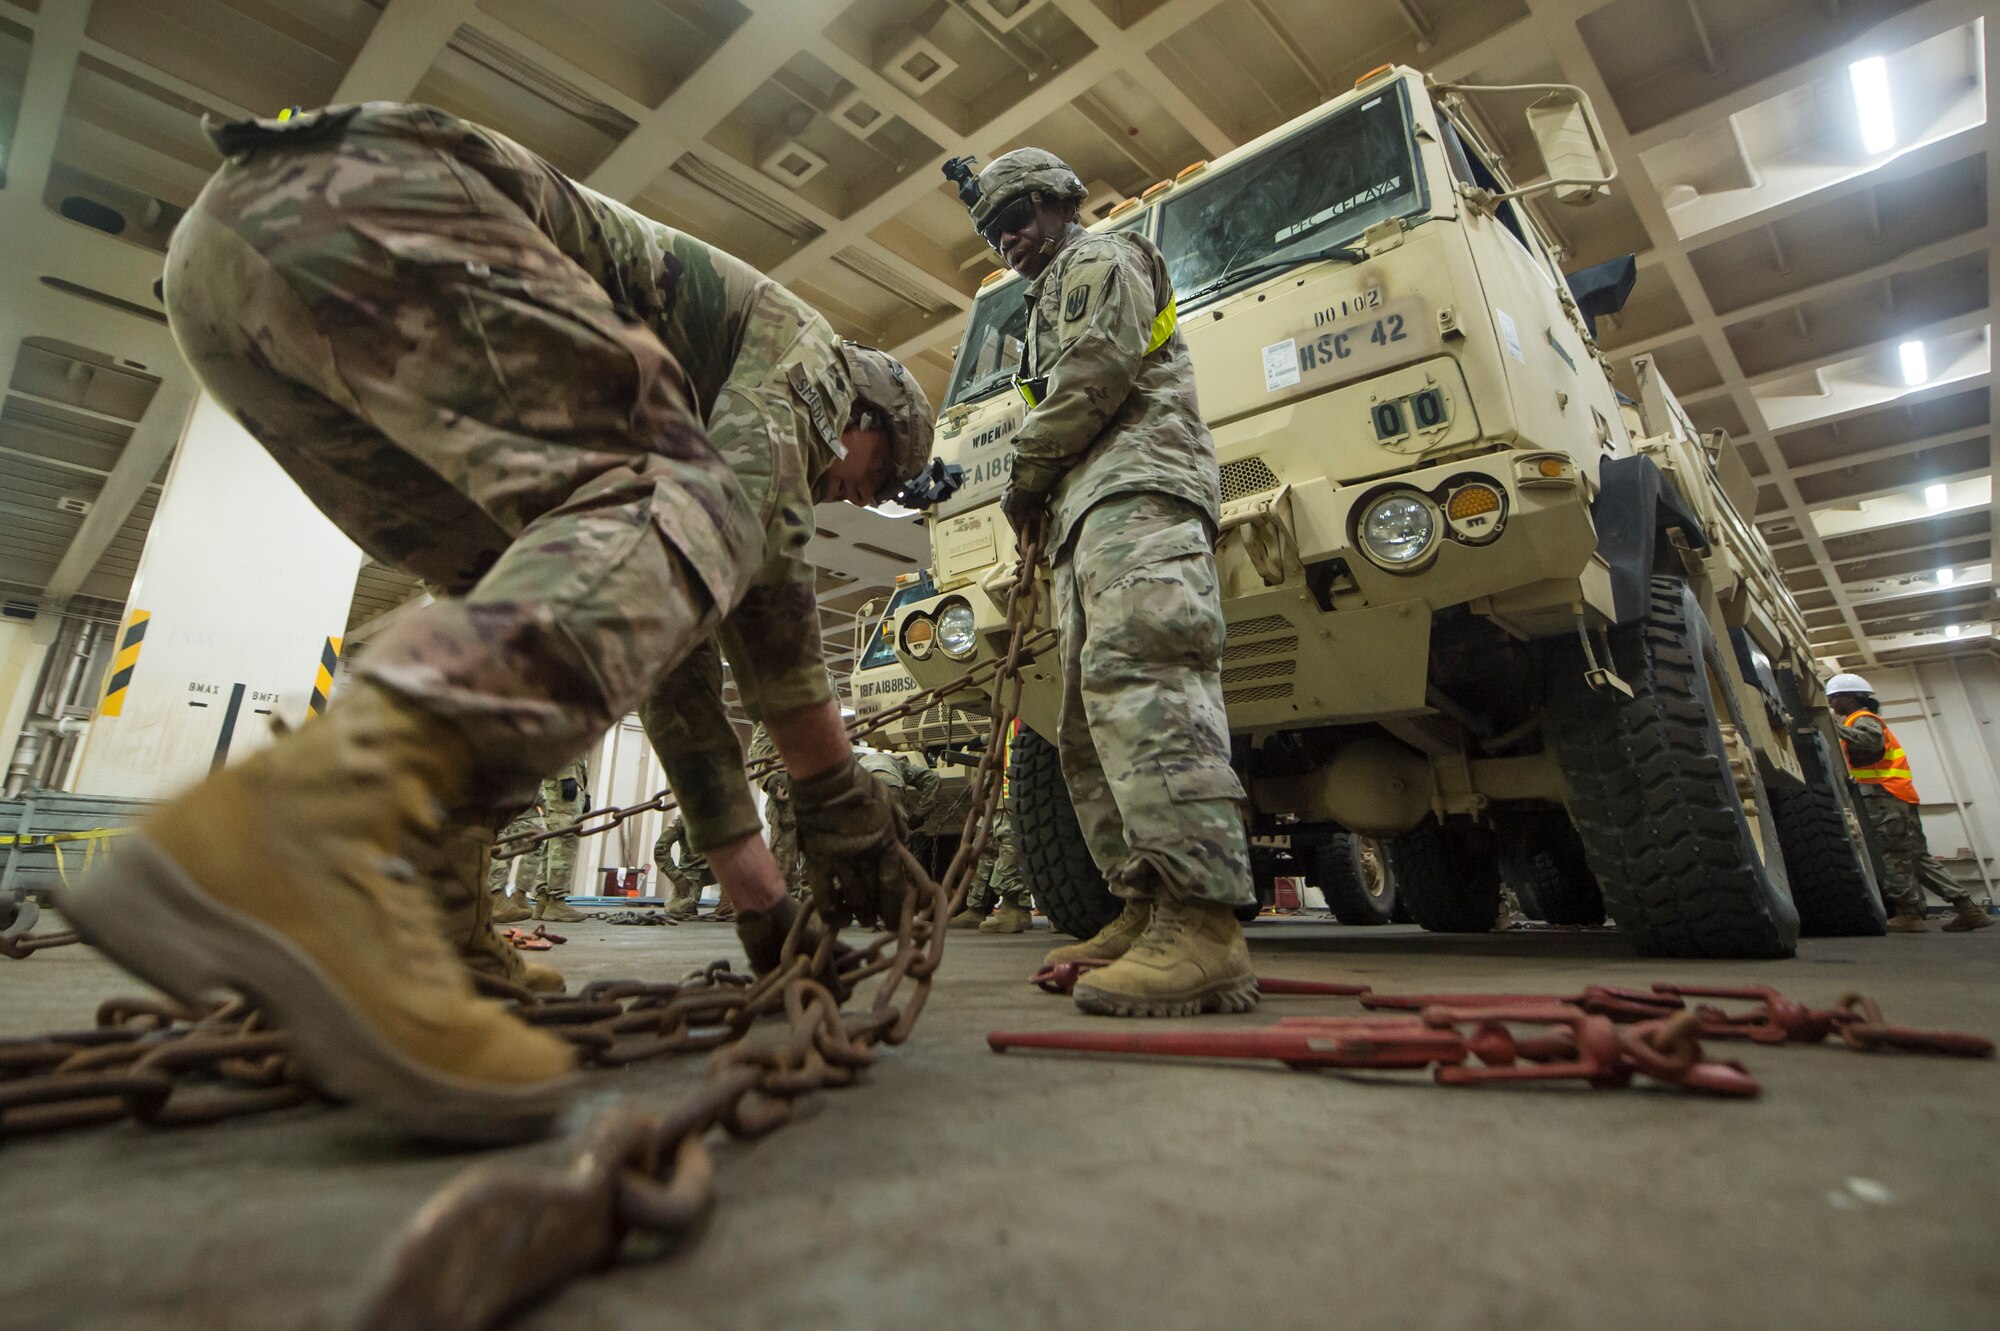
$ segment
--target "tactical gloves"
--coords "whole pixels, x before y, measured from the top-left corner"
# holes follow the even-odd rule
[[[1039,524],[1045,515],[1048,497],[1046,493],[1022,488],[1015,484],[1010,483],[1003,493],[1001,504],[1004,516],[1017,534]]]
[[[762,977],[781,965],[784,944],[801,910],[799,903],[787,895],[768,911],[738,910],[735,921],[736,933],[755,974]],[[853,949],[836,939],[827,966],[813,977],[833,991],[836,999],[844,1001],[850,991],[839,972],[853,955]],[[800,954],[809,957],[816,954],[824,926],[816,919],[808,921],[801,941]]]
[[[800,845],[806,859],[809,878],[820,915],[837,924],[851,917],[861,925],[893,927],[900,918],[905,899],[913,888],[902,845],[907,831],[889,789],[855,762],[850,753],[836,768],[793,782],[793,799]]]

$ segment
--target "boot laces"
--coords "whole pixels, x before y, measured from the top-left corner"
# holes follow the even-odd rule
[[[1148,928],[1137,942],[1137,947],[1155,951],[1172,951],[1178,948],[1187,937],[1191,924],[1189,913],[1174,904],[1161,900],[1155,902]]]

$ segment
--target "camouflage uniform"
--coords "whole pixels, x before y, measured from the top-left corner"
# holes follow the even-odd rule
[[[866,752],[858,755],[858,761],[864,770],[873,772],[891,791],[907,828],[916,828],[926,820],[934,808],[941,789],[941,778],[926,765],[901,754],[886,752]]]
[[[1921,917],[1924,911],[1923,889],[1927,887],[1953,907],[1972,903],[1973,899],[1929,852],[1918,806],[1897,797],[1879,785],[1861,783],[1861,808],[1870,823],[1881,858],[1881,891],[1893,914]],[[1881,761],[1886,748],[1885,726],[1876,716],[1860,714],[1851,723],[1836,723],[1850,766],[1862,769]]]
[[[1163,258],[1154,244],[1130,232],[1081,236],[1067,243],[1027,291],[1031,309],[1022,377],[1037,400],[1014,439],[1014,485],[1049,492],[1056,623],[1062,637],[1064,691],[1058,738],[1062,769],[1094,859],[1120,895],[1144,899],[1152,878],[1189,898],[1233,905],[1254,901],[1246,839],[1237,804],[1245,795],[1232,767],[1220,682],[1224,627],[1213,550],[1219,515],[1219,475],[1212,439],[1200,415],[1186,342],[1172,324],[1173,294]]]
[[[801,901],[809,900],[810,888],[799,844],[796,817],[791,800],[789,778],[781,765],[762,778],[762,789],[766,798],[764,813],[768,828],[769,844],[779,868],[786,881],[788,894]],[[753,726],[748,756],[751,763],[776,757],[776,749],[761,723]]]
[[[717,882],[706,857],[689,845],[684,821],[675,815],[654,846],[654,864],[662,881],[671,885],[665,907],[667,914],[686,917],[697,913],[702,892]],[[673,852],[678,847],[680,852],[679,863],[675,864]]]
[[[965,908],[984,914],[998,902],[1012,904],[1024,909],[1033,909],[1031,890],[1020,866],[1017,843],[1011,821],[1011,814],[1004,802],[999,808],[990,828],[988,843],[974,872],[972,884],[967,893]]]
[[[588,775],[585,761],[579,757],[542,782],[542,808],[547,827],[560,828],[575,823],[582,815],[587,804]],[[573,890],[578,841],[574,836],[554,837],[542,845],[543,863],[536,894],[546,899],[564,900]]]
[[[519,896],[523,901],[542,894],[548,882],[546,853],[548,842],[524,854],[507,860],[489,860],[486,884],[489,893],[505,892],[511,876],[515,878]],[[521,835],[545,831],[546,824],[538,806],[532,806],[511,819],[498,835],[502,841]],[[520,866],[517,874],[515,864]]]
[[[809,483],[827,466],[854,399],[853,380],[831,328],[808,305],[740,261],[579,186],[509,139],[427,107],[375,103],[223,128],[215,138],[228,159],[175,231],[164,280],[175,335],[195,371],[323,511],[377,561],[432,581],[446,595],[402,619],[364,653],[356,670],[462,733],[476,755],[471,798],[497,808],[526,802],[537,783],[639,704],[700,849],[755,831],[759,823],[720,696],[719,637],[749,711],[799,709],[830,700],[806,545],[814,529]]]

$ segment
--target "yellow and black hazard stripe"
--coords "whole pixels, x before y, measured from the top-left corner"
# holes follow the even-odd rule
[[[121,715],[150,619],[150,612],[135,610],[122,629],[116,654],[99,711],[100,716],[116,717]]]
[[[309,708],[312,715],[323,714],[330,698],[333,676],[338,665],[342,639],[338,637],[329,637],[324,640]]]

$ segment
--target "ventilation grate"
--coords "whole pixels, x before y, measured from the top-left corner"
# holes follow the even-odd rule
[[[1290,631],[1292,626],[1289,620],[1281,615],[1270,615],[1247,621],[1227,624],[1226,631],[1228,638],[1233,640]]]
[[[1225,503],[1278,488],[1281,482],[1261,457],[1251,457],[1226,464],[1221,469],[1221,500]]]
[[[1224,690],[1225,705],[1237,705],[1288,698],[1292,695],[1294,686],[1289,682],[1237,690]]]
[[[1297,635],[1248,642],[1233,643],[1225,647],[1221,658],[1225,663],[1245,659],[1295,653],[1299,644]]]
[[[1221,677],[1224,687],[1258,680],[1285,677],[1294,673],[1297,665],[1296,660],[1274,660],[1223,670]]]

